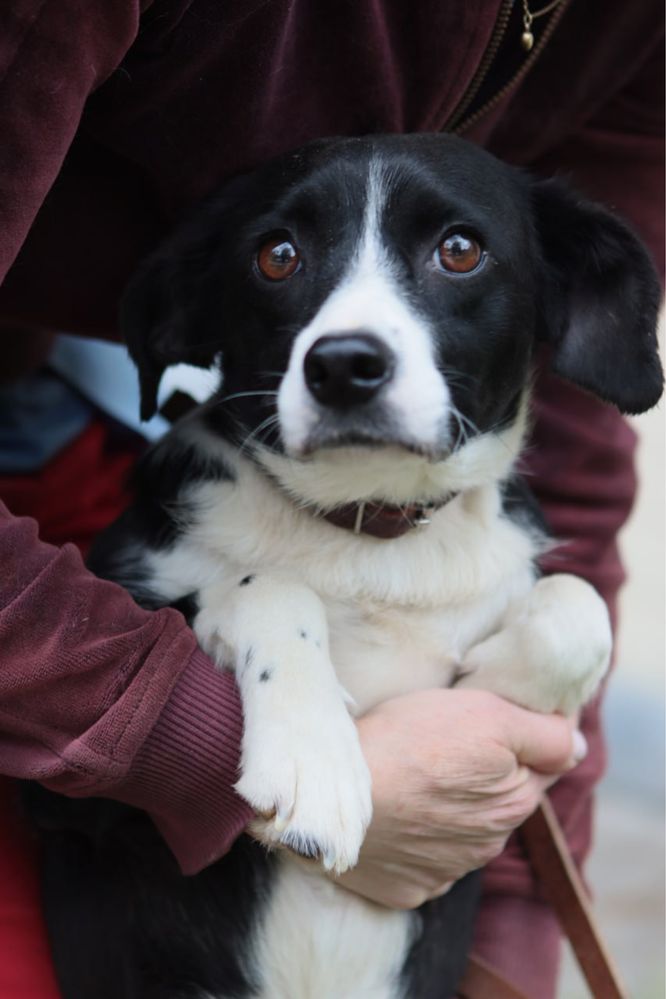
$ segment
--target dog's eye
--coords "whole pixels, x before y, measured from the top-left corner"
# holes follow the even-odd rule
[[[457,273],[469,273],[478,267],[484,255],[478,242],[471,236],[462,232],[455,232],[446,236],[438,245],[435,252],[435,261],[437,265],[448,272]]]
[[[259,250],[257,256],[257,265],[261,275],[271,281],[282,281],[292,276],[298,269],[300,265],[300,254],[295,245],[283,235],[276,235],[264,241]]]

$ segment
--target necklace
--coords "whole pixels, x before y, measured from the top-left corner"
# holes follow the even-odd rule
[[[561,0],[553,0],[544,7],[535,12],[531,12],[528,4],[528,0],[522,0],[523,12],[523,22],[524,30],[521,39],[522,47],[528,52],[532,49],[534,42],[534,36],[531,30],[532,22],[540,17],[545,15],[558,6]]]

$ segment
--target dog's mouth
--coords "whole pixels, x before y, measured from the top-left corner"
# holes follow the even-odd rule
[[[443,461],[451,453],[448,448],[430,446],[398,434],[391,435],[363,430],[351,430],[347,431],[312,433],[298,451],[290,454],[294,458],[306,460],[315,457],[318,452],[341,448],[361,451],[368,450],[375,452],[390,448],[423,458],[432,462]]]
[[[451,453],[449,433],[438,434],[438,439],[434,441],[420,440],[399,416],[386,407],[360,413],[320,414],[300,440],[289,439],[287,435],[282,436],[286,453],[292,458],[306,460],[314,457],[320,452],[329,452],[335,449],[346,449],[352,452],[394,450],[397,457],[400,452],[435,462],[443,461]]]

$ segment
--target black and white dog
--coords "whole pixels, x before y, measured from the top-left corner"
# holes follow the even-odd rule
[[[405,691],[452,685],[487,688],[535,710],[573,713],[592,695],[607,667],[611,640],[605,607],[589,585],[568,575],[539,578],[534,562],[548,543],[537,512],[514,472],[528,424],[530,367],[537,344],[548,344],[555,372],[629,413],[654,406],[663,389],[655,332],[660,289],[640,241],[619,220],[554,183],[539,183],[458,138],[423,135],[320,141],[233,181],[139,271],[124,302],[125,336],[140,373],[144,416],[154,412],[161,373],[177,361],[222,368],[221,390],[152,449],[137,468],[135,503],[95,548],[93,568],[124,585],[148,608],[174,603],[187,609],[201,644],[220,665],[235,670],[246,718],[238,792],[256,809],[255,837],[291,849],[270,851],[243,837],[229,856],[193,879],[182,878],[147,820],[130,810],[103,803],[64,802],[48,852],[47,905],[65,999],[231,999],[421,999],[452,996],[469,941],[476,888],[469,878],[416,914],[382,909],[338,887],[322,870],[341,872],[355,864],[371,815],[370,781],[351,716]]]

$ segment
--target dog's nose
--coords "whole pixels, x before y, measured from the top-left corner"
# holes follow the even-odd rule
[[[369,401],[391,377],[395,366],[395,359],[391,350],[377,337],[371,334],[359,332],[350,334],[321,336],[309,349],[304,360],[304,374],[308,389],[319,403],[334,408],[344,408]]]

